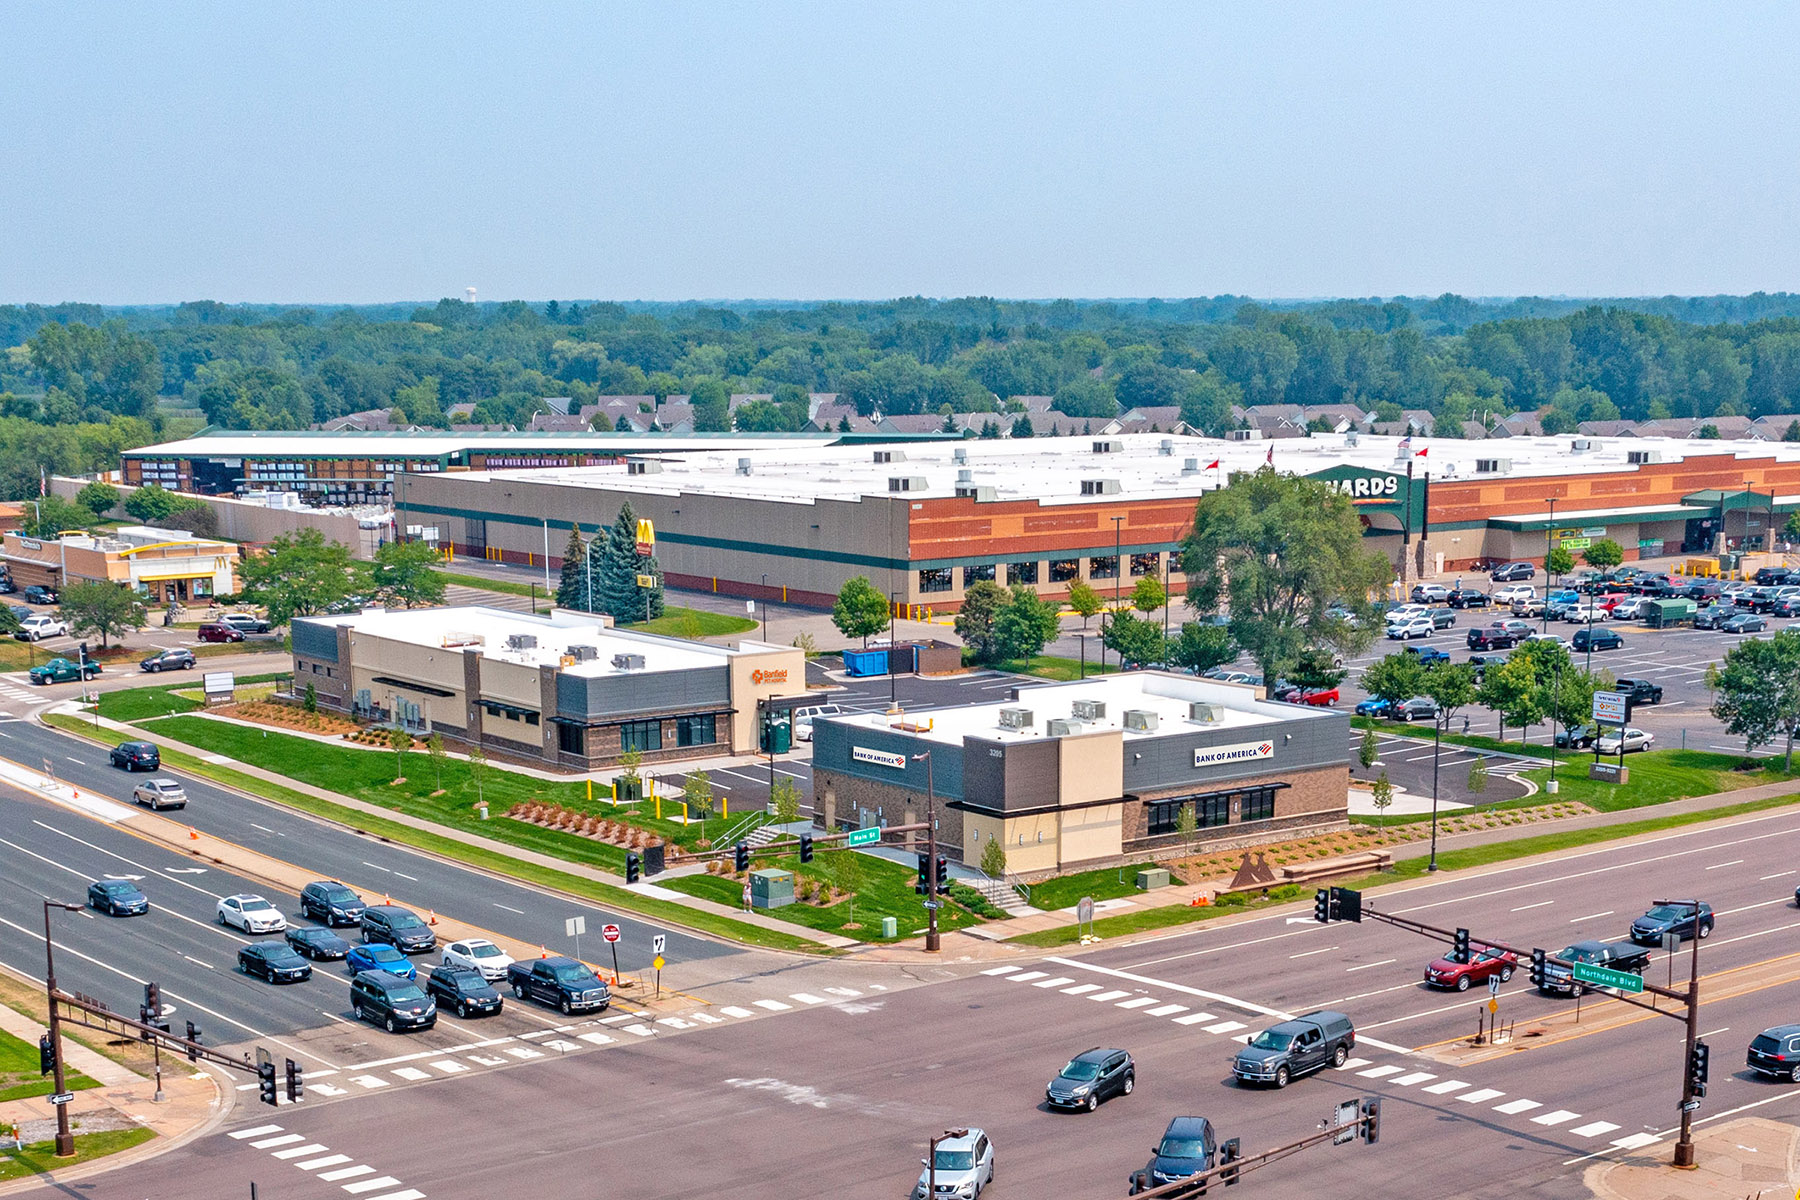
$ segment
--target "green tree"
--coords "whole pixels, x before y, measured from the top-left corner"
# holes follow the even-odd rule
[[[1484,794],[1487,789],[1489,777],[1486,755],[1477,755],[1470,764],[1467,779],[1467,789],[1470,794],[1478,797]]]
[[[447,756],[444,742],[440,733],[435,731],[426,739],[425,746],[434,770],[434,795],[443,794],[442,781],[442,768]]]
[[[1191,851],[1198,827],[1198,817],[1194,802],[1182,803],[1176,814],[1175,831],[1181,839],[1183,845]]]
[[[1791,421],[1783,433],[1782,441],[1790,443],[1800,442],[1800,418]]]
[[[1478,702],[1497,714],[1500,720],[1502,739],[1506,723],[1520,726],[1522,740],[1525,727],[1543,719],[1547,715],[1545,691],[1540,685],[1533,662],[1529,657],[1516,653],[1503,664],[1485,671],[1475,697]]]
[[[1386,771],[1384,770],[1371,786],[1371,804],[1376,809],[1379,821],[1385,822],[1385,812],[1393,802],[1394,789]]]
[[[67,583],[60,593],[59,611],[76,635],[98,634],[104,649],[112,637],[122,638],[144,626],[147,608],[135,591],[122,584],[103,581],[77,581]]]
[[[404,754],[411,747],[412,739],[410,733],[397,723],[387,731],[388,746],[396,752],[396,777],[393,782],[396,785],[405,782],[404,769]]]
[[[377,598],[385,605],[407,607],[440,605],[444,599],[448,582],[440,571],[441,560],[437,551],[422,540],[386,542],[376,550],[372,570],[372,580]]]
[[[1582,552],[1582,558],[1588,565],[1601,570],[1609,570],[1618,566],[1624,561],[1623,549],[1617,541],[1609,538],[1602,538],[1592,542],[1590,546]]]
[[[1160,627],[1155,623],[1125,612],[1111,614],[1102,633],[1102,644],[1118,654],[1122,666],[1144,666],[1164,662],[1166,646]]]
[[[796,822],[799,818],[799,790],[793,780],[785,776],[780,776],[771,790],[771,808],[777,824],[787,825]]]
[[[1362,672],[1361,685],[1372,697],[1395,705],[1425,693],[1428,671],[1417,655],[1401,652],[1388,655],[1372,663]]]
[[[866,650],[869,638],[887,628],[891,620],[888,599],[876,590],[866,576],[858,575],[846,580],[835,599],[832,611],[833,624],[845,638],[860,638]]]
[[[318,712],[317,690],[314,683],[309,681],[304,692],[302,706],[304,711],[310,714]]]
[[[158,524],[176,511],[183,497],[155,483],[150,483],[135,490],[123,503],[124,511],[136,520],[152,525]]]
[[[120,500],[120,491],[109,483],[97,480],[82,487],[75,497],[76,504],[99,516],[103,516],[117,506]]]
[[[565,545],[555,602],[558,607],[585,612],[593,612],[593,597],[589,588],[589,543],[582,538],[579,523],[572,523],[568,540]]]
[[[995,618],[1011,598],[1006,589],[994,581],[982,580],[967,587],[961,608],[954,618],[954,630],[972,652],[977,662],[990,663],[996,661],[1000,648],[995,632]]]
[[[1057,605],[1040,598],[1033,589],[1023,584],[1015,584],[1010,590],[1009,597],[994,615],[993,634],[996,652],[1000,661],[1027,661],[1041,653],[1045,645],[1055,638],[1061,627]]]
[[[1425,691],[1439,706],[1445,721],[1452,719],[1456,711],[1474,701],[1476,694],[1473,668],[1466,663],[1456,664],[1437,662],[1426,669]]]
[[[478,794],[478,805],[485,805],[484,790],[484,780],[487,761],[484,751],[478,746],[471,746],[465,755],[471,776],[477,786]]]
[[[1326,690],[1337,687],[1347,675],[1347,671],[1339,663],[1335,655],[1328,649],[1314,647],[1302,651],[1288,674],[1288,681],[1307,691]]]
[[[605,532],[603,545],[598,533],[588,549],[595,557],[594,580],[598,609],[613,616],[622,625],[653,619],[665,610],[661,572],[656,557],[640,555],[637,548],[637,517],[628,499],[622,506],[616,520]],[[641,588],[638,583],[639,574],[650,576],[654,582],[651,588]]]
[[[368,566],[353,559],[347,546],[326,539],[320,531],[309,528],[275,538],[262,553],[246,558],[239,566],[243,600],[266,607],[271,625],[286,625],[295,617],[317,615],[367,592],[371,581]]]
[[[1183,623],[1178,634],[1172,641],[1168,650],[1169,660],[1173,665],[1198,674],[1214,667],[1233,662],[1241,652],[1226,626],[1194,621]]]
[[[1546,572],[1553,577],[1559,577],[1567,574],[1573,570],[1575,565],[1573,555],[1559,544],[1551,549],[1546,556]]]
[[[1070,583],[1067,602],[1071,610],[1082,618],[1082,631],[1087,632],[1089,620],[1105,608],[1105,600],[1085,580],[1077,579]]]
[[[1023,413],[1016,417],[1012,424],[1010,433],[1011,437],[1018,439],[1026,439],[1035,436],[1035,430],[1029,414]]]
[[[1748,749],[1771,743],[1778,736],[1785,738],[1784,770],[1791,771],[1795,736],[1800,727],[1800,629],[1783,629],[1767,639],[1746,639],[1727,652],[1718,675],[1718,695],[1711,707],[1712,714],[1724,724],[1727,733],[1744,738]]]
[[[1151,575],[1138,579],[1132,590],[1130,603],[1137,612],[1147,615],[1163,607],[1167,600],[1167,593],[1158,579]]]
[[[690,391],[690,402],[693,408],[695,432],[729,432],[731,428],[731,418],[729,408],[729,390],[721,379],[708,377],[694,381]]]
[[[990,837],[984,842],[980,858],[980,868],[984,875],[997,880],[1003,879],[1006,871],[1007,855],[1004,845],[1000,838]]]
[[[1198,611],[1216,611],[1227,598],[1232,636],[1256,659],[1266,680],[1282,677],[1308,646],[1327,647],[1347,657],[1367,647],[1380,626],[1377,599],[1392,578],[1392,566],[1383,554],[1363,548],[1361,522],[1348,497],[1322,481],[1281,474],[1267,467],[1200,497],[1193,528],[1183,545],[1189,600]],[[1346,609],[1358,619],[1350,622],[1335,614]]]
[[[715,801],[714,792],[709,773],[703,770],[697,770],[687,774],[683,784],[683,800],[690,816],[699,819],[701,840],[705,840],[705,823],[712,811]]]
[[[1370,728],[1365,730],[1359,744],[1358,751],[1358,762],[1365,770],[1371,768],[1375,762],[1379,760],[1379,739],[1374,729]]]
[[[60,532],[81,530],[95,521],[95,515],[82,505],[72,503],[54,495],[47,495],[39,500],[26,501],[24,505],[25,514],[20,531],[27,536],[42,539],[55,539]]]

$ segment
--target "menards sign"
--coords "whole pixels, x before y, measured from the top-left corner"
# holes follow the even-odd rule
[[[1390,513],[1395,524],[1403,527],[1408,524],[1407,515],[1410,509],[1410,526],[1415,530],[1421,527],[1427,503],[1429,478],[1421,474],[1409,482],[1405,475],[1340,464],[1307,476],[1326,484],[1349,498],[1360,510]]]

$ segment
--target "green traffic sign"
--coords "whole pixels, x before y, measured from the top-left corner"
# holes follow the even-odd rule
[[[855,847],[878,843],[881,835],[881,830],[878,826],[849,831],[845,844],[849,847]]]
[[[1632,973],[1585,963],[1574,963],[1571,968],[1574,981],[1608,987],[1624,992],[1639,993],[1643,991],[1642,977]]]

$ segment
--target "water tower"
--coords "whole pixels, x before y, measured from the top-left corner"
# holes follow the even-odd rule
[[[477,290],[475,286],[471,285],[465,288],[465,298],[467,303],[472,306],[476,303]]]

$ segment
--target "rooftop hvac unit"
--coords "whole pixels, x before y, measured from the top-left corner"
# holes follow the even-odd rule
[[[1046,725],[1046,732],[1048,736],[1055,737],[1069,736],[1082,733],[1085,725],[1080,721],[1069,719],[1049,719]]]
[[[1499,474],[1510,473],[1512,466],[1512,461],[1508,458],[1478,458],[1475,462],[1475,472],[1479,474]]]
[[[1115,440],[1097,440],[1092,443],[1092,453],[1097,454],[1117,453],[1123,449],[1123,443]]]
[[[1185,476],[1199,473],[1200,470],[1197,458],[1186,458],[1183,463],[1181,474]]]
[[[1224,718],[1224,706],[1216,703],[1200,702],[1192,702],[1189,706],[1189,721],[1212,724],[1220,723]]]
[[[637,654],[616,654],[612,659],[612,667],[623,671],[642,670],[645,665],[645,659],[643,655]]]
[[[924,491],[929,486],[925,477],[890,477],[888,481],[888,492],[905,492]]]
[[[979,502],[991,502],[997,498],[997,491],[992,485],[978,485],[971,483],[959,483],[954,488],[953,494],[957,497],[973,499]]]
[[[1589,451],[1594,448],[1592,441],[1586,438],[1576,438],[1571,441],[1570,449],[1572,453],[1584,453]]]
[[[1172,439],[1165,438],[1160,441],[1159,446],[1159,454],[1163,456],[1172,456],[1174,447]]]
[[[752,459],[748,457],[738,457],[735,473],[739,475],[748,476],[752,474]]]
[[[535,635],[527,634],[509,634],[506,639],[505,646],[507,650],[524,650],[537,648],[538,640]]]
[[[1661,451],[1653,450],[1629,450],[1626,456],[1627,463],[1631,465],[1642,465],[1658,463],[1662,461]]]
[[[567,647],[567,655],[577,662],[596,661],[598,656],[598,647],[589,645],[572,645]]]
[[[663,469],[662,463],[655,461],[627,460],[627,467],[628,475],[637,476],[649,474],[662,473]]]
[[[967,483],[972,482],[972,469],[959,469],[957,475],[957,483]]]
[[[1031,710],[1023,708],[1003,708],[998,713],[999,724],[1002,729],[1020,730],[1030,728],[1034,723],[1034,715]]]
[[[1260,429],[1237,429],[1225,431],[1226,440],[1239,441],[1254,441],[1263,439]]]
[[[905,451],[887,449],[873,451],[873,463],[884,464],[907,461]]]
[[[953,462],[959,464],[968,463],[968,458],[967,449],[962,447],[953,448]]]
[[[1346,447],[1357,447],[1359,444],[1359,435],[1357,431],[1353,429],[1346,432],[1345,437],[1345,443]]]
[[[1159,726],[1159,716],[1156,712],[1147,710],[1126,710],[1123,715],[1124,727],[1127,731],[1143,733],[1155,732]]]
[[[1085,496],[1092,495],[1107,495],[1120,493],[1121,489],[1120,481],[1116,479],[1083,479],[1081,483],[1081,494]]]
[[[1097,700],[1085,699],[1073,701],[1071,708],[1073,717],[1083,721],[1104,719],[1106,712],[1105,702]]]

